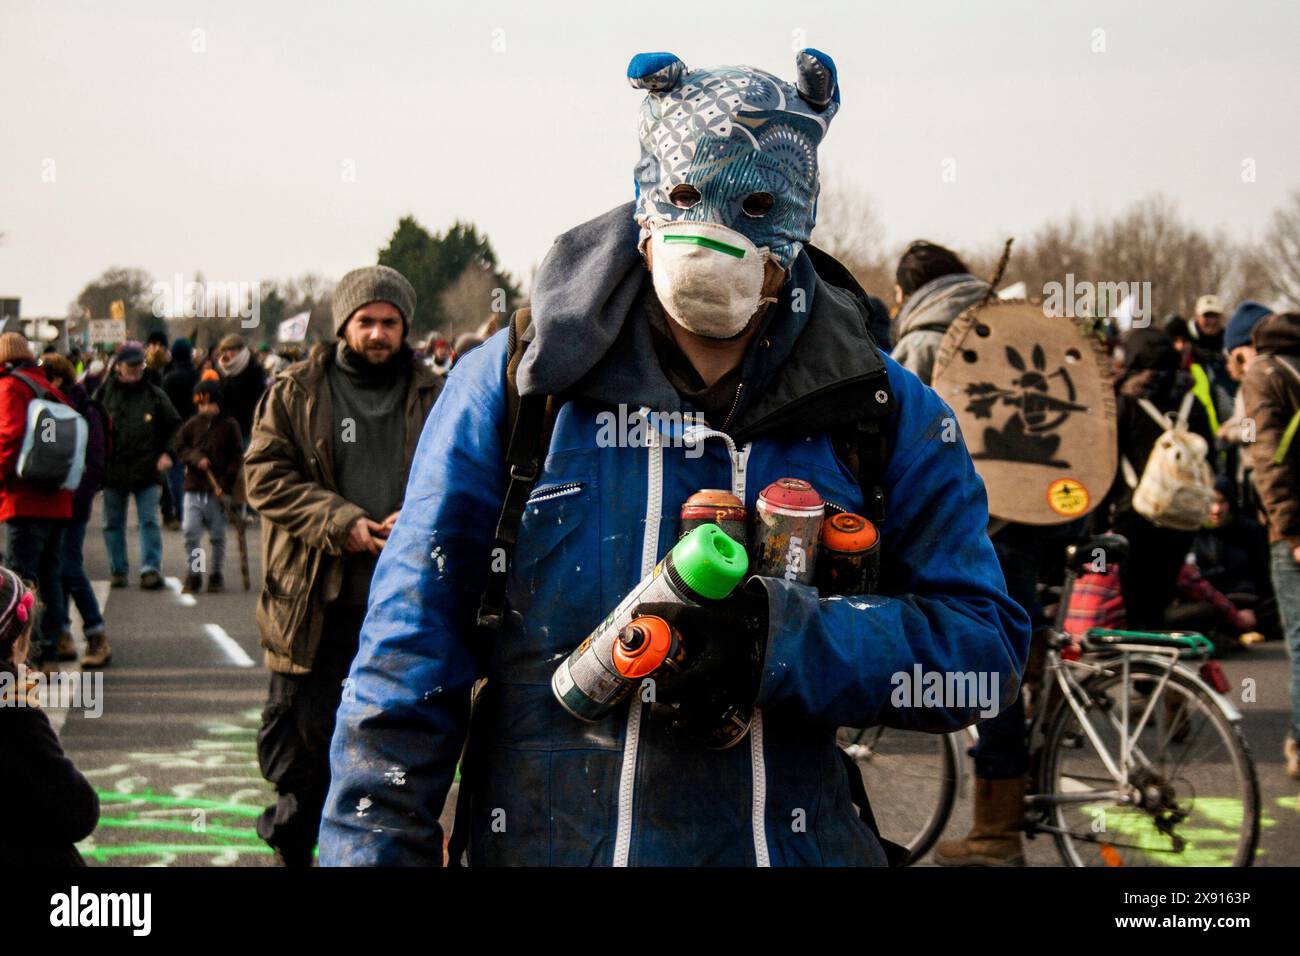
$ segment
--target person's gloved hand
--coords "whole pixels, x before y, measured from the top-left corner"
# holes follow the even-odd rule
[[[722,601],[708,606],[694,606],[672,603],[648,603],[637,606],[634,616],[660,616],[680,634],[686,656],[678,673],[662,666],[655,674],[655,715],[666,717],[680,730],[709,747],[721,749],[738,742],[744,736],[758,691],[768,636],[767,596],[761,582],[753,578]]]

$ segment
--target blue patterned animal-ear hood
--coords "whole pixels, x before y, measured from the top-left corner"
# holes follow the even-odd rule
[[[839,85],[835,66],[829,55],[807,48],[796,56],[797,81],[793,85],[767,72],[744,66],[690,70],[672,53],[642,53],[631,59],[627,77],[634,88],[646,90],[639,125],[641,157],[635,168],[637,220],[645,238],[652,223],[670,221],[707,221],[721,224],[746,236],[757,246],[769,248],[774,260],[787,271],[812,232],[819,189],[817,149],[839,107]],[[673,195],[676,186],[692,186]]]

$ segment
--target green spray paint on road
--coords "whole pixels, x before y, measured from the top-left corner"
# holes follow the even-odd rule
[[[274,792],[258,773],[254,739],[261,715],[258,710],[247,710],[231,720],[212,721],[202,726],[206,735],[175,751],[132,751],[110,765],[84,770],[90,779],[107,778],[108,785],[95,787],[104,813],[93,835],[78,846],[87,862],[120,865],[231,865],[268,862],[273,851],[257,836],[254,824],[264,807],[274,803]],[[181,774],[182,782],[169,783]]]

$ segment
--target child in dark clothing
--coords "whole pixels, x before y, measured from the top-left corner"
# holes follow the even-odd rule
[[[80,866],[85,865],[74,844],[92,833],[99,819],[99,800],[93,788],[64,753],[50,720],[38,705],[33,675],[24,665],[30,650],[30,634],[37,615],[33,593],[13,571],[0,565],[0,763],[5,767],[4,782],[0,789],[0,817],[11,824],[0,842],[0,869],[11,874],[33,866]]]
[[[205,379],[195,387],[194,398],[197,413],[181,427],[176,436],[178,458],[185,464],[183,528],[187,566],[184,593],[194,593],[202,587],[202,575],[205,570],[210,571],[207,590],[214,593],[222,591],[225,538],[224,499],[234,488],[242,462],[242,439],[239,424],[223,410],[220,383]],[[205,527],[211,540],[211,553],[205,556],[201,544]],[[215,493],[214,479],[222,494]]]

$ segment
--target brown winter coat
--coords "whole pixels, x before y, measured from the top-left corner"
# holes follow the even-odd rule
[[[178,458],[185,466],[182,490],[210,493],[212,489],[210,478],[198,467],[203,458],[208,458],[210,472],[217,480],[223,492],[228,494],[233,490],[237,480],[242,458],[242,438],[239,426],[234,418],[222,412],[219,416],[210,418],[199,413],[194,414],[176,433],[175,444]]]
[[[1285,539],[1292,547],[1300,546],[1300,435],[1292,444],[1284,460],[1279,465],[1274,459],[1279,443],[1300,404],[1300,380],[1281,364],[1283,355],[1294,370],[1300,373],[1300,313],[1285,313],[1265,318],[1255,328],[1252,339],[1259,354],[1246,373],[1241,387],[1246,417],[1255,422],[1255,441],[1246,444],[1254,471],[1254,479],[1268,522],[1270,543]]]
[[[343,548],[352,525],[366,512],[337,493],[333,462],[332,402],[326,373],[335,356],[335,343],[315,345],[307,359],[283,369],[258,403],[245,464],[248,501],[261,515],[264,582],[255,614],[269,670],[297,675],[310,672],[320,640],[325,609],[338,596],[343,579]],[[402,477],[405,482],[423,425],[444,381],[415,360],[405,407],[406,435]]]

